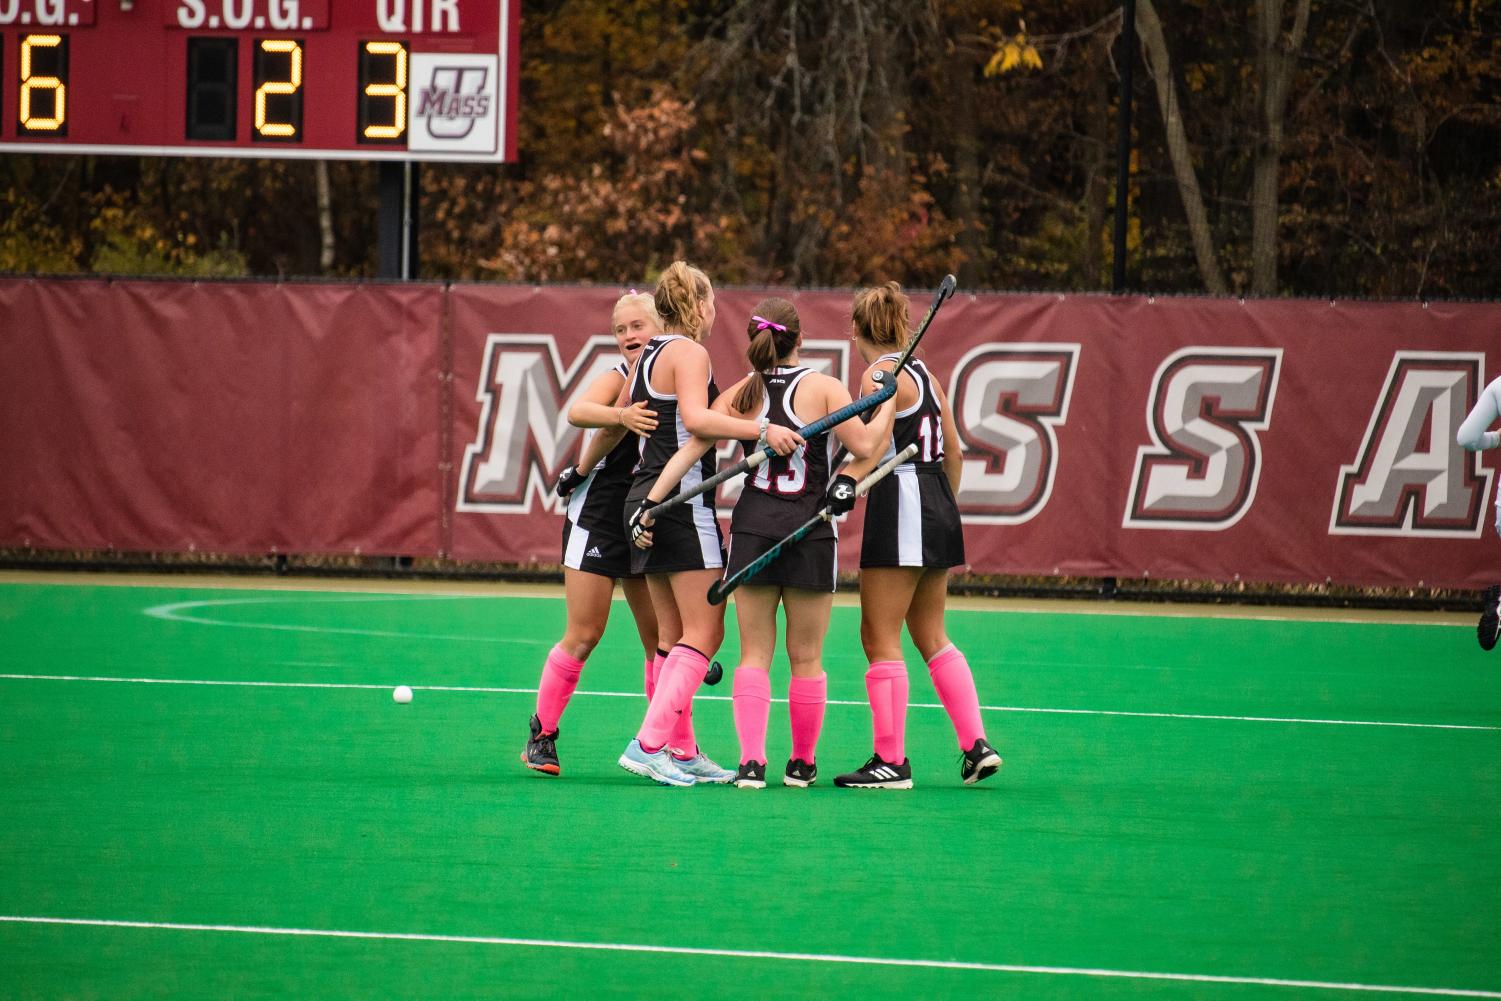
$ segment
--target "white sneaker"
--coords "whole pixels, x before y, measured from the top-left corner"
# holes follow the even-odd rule
[[[638,739],[632,739],[618,761],[621,767],[634,774],[651,779],[662,785],[677,786],[692,786],[696,778],[679,767],[665,746],[654,753],[645,752]]]
[[[720,766],[701,752],[686,760],[673,757],[672,762],[680,770],[693,778],[696,783],[725,784],[735,781],[736,773]]]

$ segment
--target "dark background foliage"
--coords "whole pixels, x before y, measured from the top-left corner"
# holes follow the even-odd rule
[[[843,286],[892,277],[921,287],[954,270],[967,287],[1097,290],[1110,287],[1121,17],[1108,0],[841,0],[538,0],[523,7],[520,162],[503,166],[431,165],[422,167],[422,277],[641,284],[677,256],[692,258],[721,282]],[[1501,243],[1501,0],[1138,0],[1127,284],[1163,292],[1410,297],[1493,297]],[[368,276],[376,274],[376,166],[367,163],[7,155],[0,158],[0,271]]]

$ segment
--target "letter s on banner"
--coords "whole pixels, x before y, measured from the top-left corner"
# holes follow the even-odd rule
[[[1262,465],[1259,431],[1270,426],[1282,356],[1282,348],[1188,347],[1173,353],[1158,367],[1147,404],[1146,421],[1154,443],[1138,449],[1123,527],[1218,531],[1235,525],[1249,509],[1254,499]]]
[[[1380,397],[1373,411],[1355,463],[1342,466],[1329,531],[1336,535],[1393,535],[1417,537],[1481,537],[1485,504],[1494,472],[1482,469],[1479,454],[1465,451],[1456,441],[1457,430],[1478,396],[1484,356],[1476,352],[1396,352]]]
[[[1081,349],[1080,344],[1027,344],[1023,345],[984,345],[965,354],[955,367],[948,393],[964,455],[959,501],[966,523],[1013,525],[1030,521],[1045,508],[1055,483],[1058,454],[1056,427],[1066,421]]]

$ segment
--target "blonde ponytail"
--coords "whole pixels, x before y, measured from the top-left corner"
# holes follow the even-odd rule
[[[682,333],[696,341],[700,340],[700,330],[703,320],[699,307],[711,292],[712,287],[706,273],[680,259],[672,263],[660,276],[653,297],[656,311],[663,319],[665,329]]]

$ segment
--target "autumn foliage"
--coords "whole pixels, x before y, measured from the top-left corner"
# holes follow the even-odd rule
[[[1127,254],[1129,286],[1159,291],[1410,297],[1495,295],[1501,236],[1501,0],[1372,3],[1367,0],[1139,0],[1137,48],[1122,52],[1120,5],[1109,0],[855,0],[839,4],[784,0],[537,0],[524,8],[519,162],[502,166],[423,166],[420,256],[423,277],[530,282],[641,283],[675,257],[692,257],[722,283],[843,286],[891,277],[920,286],[954,270],[968,287],[1102,290],[1110,285],[1119,70],[1129,56],[1135,73]],[[319,169],[301,162],[14,156],[0,157],[0,270],[363,276],[375,273],[376,167],[336,162]]]

